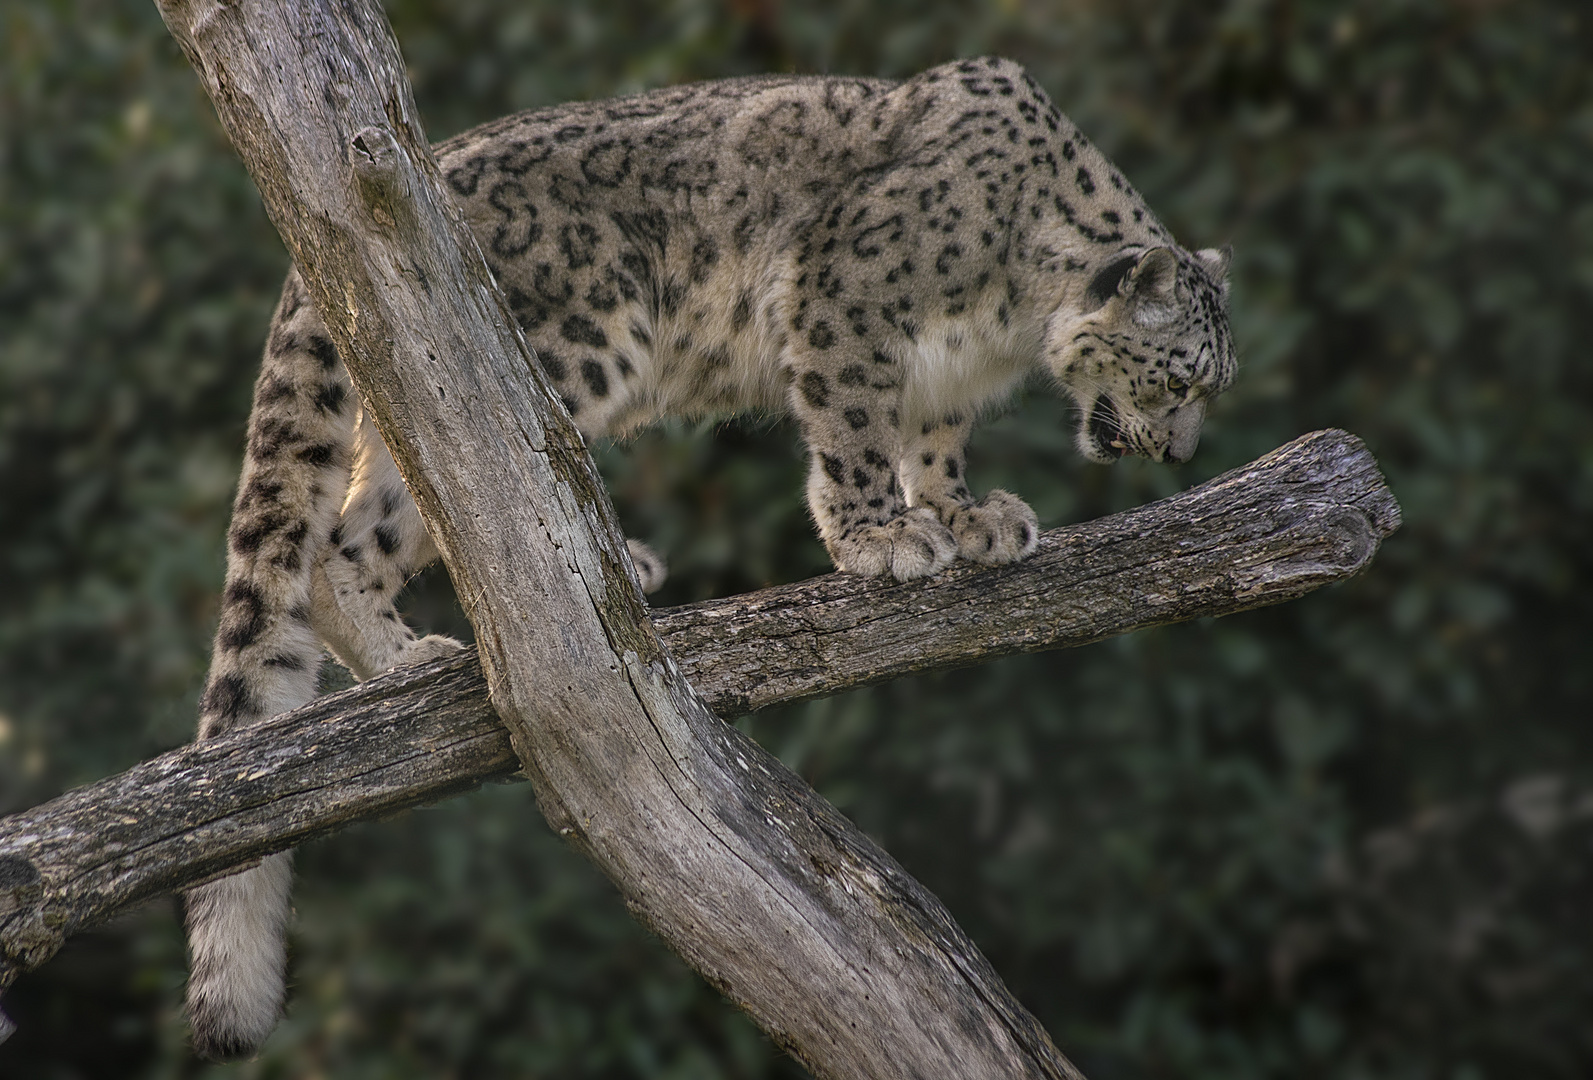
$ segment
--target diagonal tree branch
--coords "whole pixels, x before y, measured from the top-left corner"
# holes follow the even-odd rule
[[[1078,1076],[941,905],[884,852],[754,742],[717,720],[695,694],[649,619],[600,479],[569,416],[553,397],[432,158],[390,29],[376,0],[157,0],[168,27],[197,70],[295,262],[356,389],[396,462],[457,588],[472,599],[470,616],[490,696],[548,823],[610,878],[636,916],[819,1077]]]
[[[1092,522],[1047,532],[1031,561],[994,571],[961,565],[931,580],[899,585],[840,575],[655,613],[654,623],[707,703],[722,716],[827,694],[913,672],[981,662],[1001,655],[1076,646],[1135,629],[1274,604],[1359,573],[1400,520],[1397,505],[1361,441],[1341,431],[1306,435],[1254,462],[1171,498]],[[138,901],[338,829],[513,776],[519,767],[507,731],[490,705],[477,658],[460,656],[394,672],[224,739],[190,745],[0,822],[0,989],[17,970],[38,966],[69,936]]]

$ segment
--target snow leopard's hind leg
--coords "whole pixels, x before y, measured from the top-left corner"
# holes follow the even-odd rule
[[[461,647],[457,640],[439,635],[417,636],[399,614],[394,601],[408,579],[438,556],[391,456],[368,417],[361,417],[356,426],[353,474],[347,501],[312,576],[312,626],[336,656],[360,681],[395,667],[445,655]],[[642,543],[630,539],[627,543],[643,589],[650,592],[663,583],[667,572],[663,560]]]
[[[362,416],[356,424],[353,474],[347,501],[312,576],[312,625],[337,658],[361,681],[399,665],[420,661],[458,650],[460,642],[437,634],[419,638],[399,614],[394,601],[408,579],[438,556],[388,451],[368,417]]]
[[[311,573],[334,527],[347,488],[355,403],[337,352],[313,312],[297,272],[288,277],[266,347],[262,373],[256,385],[243,472],[228,536],[227,579],[208,681],[200,703],[199,739],[212,738],[302,705],[315,697],[321,648],[311,624]],[[191,952],[188,1004],[196,1051],[209,1058],[251,1055],[275,1024],[281,1007],[291,854],[285,851],[241,872],[186,890],[184,902]]]
[[[244,467],[229,537],[227,584],[207,687],[201,700],[199,738],[211,738],[305,704],[315,696],[322,641],[362,680],[397,666],[447,654],[461,645],[443,636],[416,637],[393,604],[407,579],[437,555],[384,444],[350,392],[346,373],[295,272],[285,286],[256,390]],[[251,868],[185,891],[184,897],[191,955],[188,1003],[196,1050],[208,1058],[233,1058],[252,1054],[276,1024],[284,996],[285,946],[291,879],[291,852],[281,852]],[[656,589],[665,580],[665,562],[643,544],[627,542],[644,591]]]

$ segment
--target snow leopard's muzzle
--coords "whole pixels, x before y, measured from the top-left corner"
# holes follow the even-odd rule
[[[1081,426],[1079,446],[1086,457],[1100,463],[1111,463],[1132,452],[1154,461],[1184,463],[1192,457],[1198,444],[1205,411],[1204,401],[1199,399],[1189,401],[1174,410],[1161,422],[1142,431],[1135,430],[1139,425],[1126,425],[1109,395],[1104,393],[1097,396],[1090,404]]]
[[[1122,457],[1129,448],[1124,438],[1118,413],[1109,396],[1103,393],[1097,396],[1089,406],[1083,425],[1080,442],[1086,456],[1100,463],[1111,463]]]

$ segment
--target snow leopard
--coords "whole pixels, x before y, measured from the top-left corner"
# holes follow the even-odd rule
[[[971,491],[964,450],[973,421],[1035,372],[1078,404],[1077,451],[1104,464],[1128,454],[1181,463],[1194,453],[1207,405],[1232,382],[1236,365],[1227,312],[1227,251],[1182,249],[1126,180],[1018,64],[995,58],[951,62],[903,81],[842,77],[762,76],[707,82],[524,112],[463,133],[434,147],[444,177],[549,382],[586,438],[624,435],[661,417],[760,412],[794,417],[810,459],[805,498],[837,570],[906,581],[936,574],[957,559],[998,566],[1030,555],[1039,539],[1037,515],[1013,493]],[[314,695],[323,645],[359,678],[459,648],[450,638],[416,635],[393,605],[406,580],[437,555],[386,449],[355,397],[338,353],[296,272],[288,274],[265,346],[228,541],[227,575],[210,674],[199,705],[201,740],[306,704]],[[253,1054],[283,1008],[290,852],[185,892],[192,961],[187,1000],[199,1053],[222,1058]],[[629,550],[644,590],[663,581],[663,560],[635,541]]]

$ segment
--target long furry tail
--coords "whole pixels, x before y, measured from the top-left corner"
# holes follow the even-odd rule
[[[219,1060],[252,1057],[276,1024],[285,996],[286,929],[289,920],[293,854],[289,851],[270,856],[255,867],[190,889],[183,895],[192,962],[186,1000],[197,1054]]]

